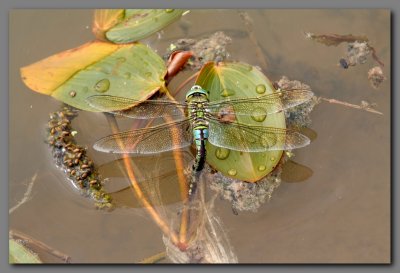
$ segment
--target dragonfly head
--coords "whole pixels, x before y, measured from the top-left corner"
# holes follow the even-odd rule
[[[199,85],[195,85],[187,92],[186,96],[186,100],[187,99],[194,96],[206,96],[204,97],[208,98],[208,91],[207,91],[200,86]]]

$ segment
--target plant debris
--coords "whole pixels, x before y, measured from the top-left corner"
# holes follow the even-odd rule
[[[347,57],[346,59],[348,66],[355,66],[358,64],[364,64],[367,60],[368,55],[371,53],[369,45],[365,42],[360,42],[356,41],[348,44],[347,51]]]
[[[344,35],[334,34],[323,34],[319,35],[309,32],[305,32],[305,37],[312,40],[323,44],[327,46],[337,46],[342,43],[344,42],[349,43],[358,41],[359,42],[368,42],[368,37],[366,36],[355,36],[351,34]]]
[[[382,82],[386,79],[383,74],[382,67],[384,67],[384,63],[381,61],[377,55],[375,48],[370,45],[367,36],[355,36],[351,34],[345,35],[332,34],[328,35],[317,35],[309,32],[305,32],[305,37],[328,46],[336,46],[344,42],[348,43],[346,53],[346,57],[339,59],[339,64],[342,68],[347,69],[351,66],[355,66],[359,64],[365,64],[370,54],[372,58],[380,65],[370,69],[368,73],[368,78],[373,88],[377,89]]]
[[[61,110],[50,114],[50,118],[47,129],[48,135],[47,143],[48,143],[52,150],[52,154],[55,160],[56,165],[65,172],[75,188],[79,189],[82,194],[90,198],[95,202],[95,206],[100,209],[112,207],[111,198],[103,189],[102,184],[102,180],[99,176],[99,174],[92,161],[86,153],[86,149],[76,143],[74,136],[76,133],[71,126],[71,122],[78,114],[78,110],[69,106],[64,105]]]
[[[376,89],[378,89],[380,85],[386,78],[383,73],[382,68],[379,66],[375,66],[368,71],[368,78],[372,87]]]
[[[173,43],[171,43],[164,57],[165,60],[168,60],[172,54],[176,51],[180,50],[185,51],[191,51],[193,55],[186,64],[184,68],[191,70],[199,70],[204,64],[208,62],[213,61],[217,63],[225,60],[228,58],[229,54],[226,49],[226,46],[232,42],[232,39],[223,32],[220,31],[213,34],[208,37],[198,40],[188,38],[180,39]]]
[[[286,156],[282,156],[281,161],[272,172],[262,179],[255,183],[246,182],[225,176],[222,173],[213,171],[208,165],[204,171],[207,172],[208,177],[207,180],[210,181],[209,187],[220,195],[222,199],[230,201],[232,206],[233,213],[238,215],[238,211],[251,211],[256,212],[260,206],[271,198],[274,191],[281,183],[282,163],[286,160]]]
[[[299,105],[285,110],[285,115],[287,127],[299,128],[306,127],[310,127],[312,120],[311,122],[310,114],[315,106],[320,102],[317,97],[313,95],[313,99]],[[282,78],[274,84],[277,89],[279,88],[283,90],[300,89],[307,90],[311,91],[311,87],[308,85],[296,80],[291,80],[286,76],[282,76]]]

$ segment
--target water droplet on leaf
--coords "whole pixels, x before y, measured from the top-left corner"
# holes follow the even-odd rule
[[[266,89],[266,86],[264,84],[260,84],[256,86],[256,91],[258,94],[262,94],[265,93]]]
[[[120,63],[122,63],[126,61],[126,58],[124,57],[120,57],[116,60]]]
[[[131,77],[131,73],[130,72],[126,72],[125,74],[124,72],[124,75],[126,79],[130,79]]]
[[[107,79],[103,79],[101,80],[95,84],[94,89],[96,91],[102,93],[108,91],[110,86],[110,81]]]
[[[257,108],[255,108],[252,112],[251,118],[255,121],[259,122],[263,122],[266,118],[266,112],[263,108],[259,107]]]
[[[173,9],[165,9],[165,12],[167,13],[171,13],[175,10]]]
[[[234,176],[238,173],[237,172],[235,169],[230,169],[228,172],[229,175]]]
[[[225,148],[219,147],[218,147],[215,152],[215,156],[219,159],[222,160],[228,158],[229,154],[230,154],[230,150]]]
[[[266,170],[266,166],[264,165],[260,165],[258,168],[259,171],[265,171]]]

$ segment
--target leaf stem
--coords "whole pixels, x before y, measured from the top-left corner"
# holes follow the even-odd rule
[[[195,73],[189,77],[179,85],[175,91],[172,95],[177,96],[183,89],[187,84],[199,75],[200,71],[199,71]]]

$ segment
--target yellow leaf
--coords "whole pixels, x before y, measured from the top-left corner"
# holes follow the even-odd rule
[[[78,71],[90,65],[112,53],[125,45],[119,45],[97,41],[93,41],[82,45],[82,46],[59,53],[25,67],[21,68],[21,75],[24,82],[29,88],[40,93],[51,95],[53,91],[65,82]]]

